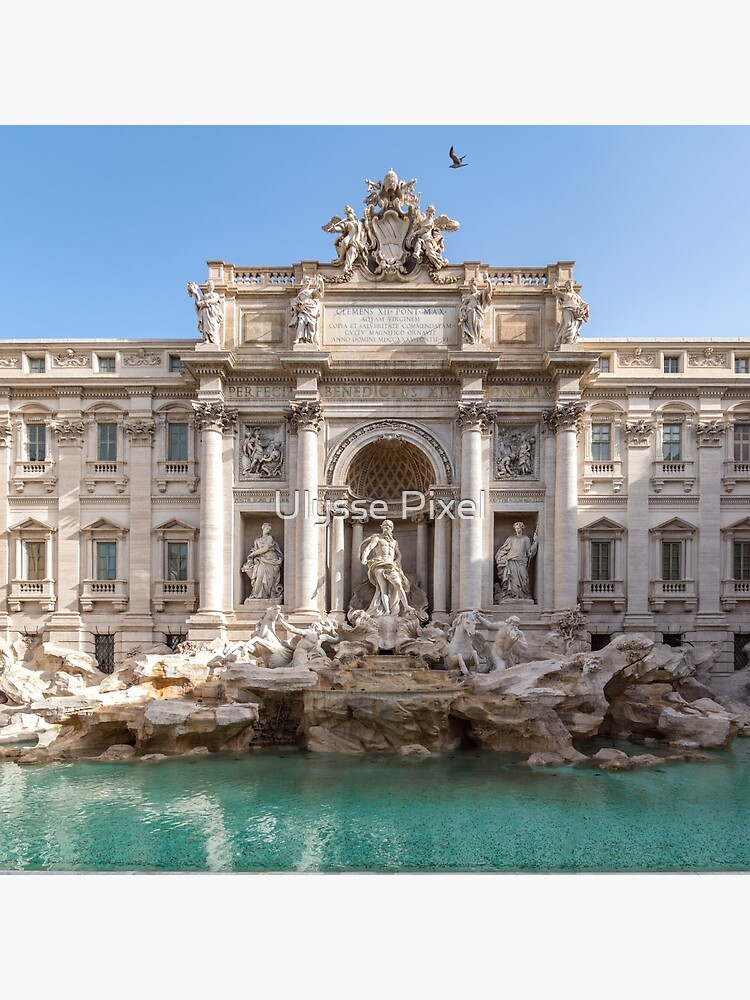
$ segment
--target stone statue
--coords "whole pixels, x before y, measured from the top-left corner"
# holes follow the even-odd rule
[[[368,614],[375,616],[393,616],[406,614],[409,605],[407,595],[411,585],[402,569],[400,550],[397,542],[393,536],[393,522],[387,519],[382,522],[382,532],[370,536],[361,543],[359,557],[362,564],[368,566],[368,578],[375,588],[375,593],[367,610]]]
[[[538,548],[538,539],[536,529],[531,540],[523,533],[525,525],[519,521],[514,524],[514,535],[509,536],[497,552],[495,558],[501,592],[502,600],[515,599],[531,599],[531,594],[528,569],[530,560],[535,556]]]
[[[464,342],[472,344],[481,342],[485,310],[492,298],[493,288],[489,275],[485,274],[486,287],[479,289],[476,277],[472,278],[469,290],[463,297],[458,313],[459,326],[463,335]]]
[[[187,284],[188,293],[195,301],[195,306],[198,319],[198,329],[202,336],[204,343],[219,345],[218,333],[223,321],[223,310],[222,297],[214,291],[214,281],[208,280],[206,293],[201,296],[199,286],[195,283],[191,282]]]
[[[292,318],[288,326],[296,331],[295,344],[308,343],[319,347],[318,332],[322,298],[324,294],[324,283],[322,277],[318,275],[313,285],[313,278],[308,275],[304,278],[299,292],[291,303]]]
[[[325,232],[340,234],[333,243],[338,255],[333,264],[343,264],[345,273],[351,272],[354,265],[360,256],[366,254],[367,248],[367,242],[363,224],[357,217],[353,209],[348,204],[345,208],[345,219],[335,216],[326,224],[322,227]]]
[[[589,321],[589,307],[575,290],[573,280],[569,278],[562,287],[557,282],[552,289],[562,314],[561,321],[557,331],[555,347],[559,347],[563,344],[572,344],[577,341],[582,323]]]
[[[366,610],[357,609],[349,612],[349,620],[351,624],[342,623],[339,630],[340,640],[337,644],[334,661],[336,665],[345,666],[367,655],[372,655],[378,652],[379,644],[379,630],[377,624],[373,618]]]
[[[431,204],[424,215],[417,210],[417,216],[414,227],[406,239],[406,246],[411,252],[417,262],[425,260],[432,269],[438,270],[449,263],[443,256],[444,246],[444,239],[441,230],[452,231],[458,229],[458,224],[444,215],[435,216],[435,207]]]
[[[442,660],[447,650],[445,632],[436,624],[427,625],[423,627],[419,616],[416,610],[409,608],[404,616],[399,618],[396,630],[396,640],[394,646],[394,653],[414,656],[417,667],[428,668]]]
[[[250,580],[251,594],[246,600],[259,600],[276,599],[282,597],[283,589],[280,581],[283,558],[281,550],[271,534],[271,527],[270,523],[263,523],[261,535],[257,537],[242,567],[242,572],[246,574]]]
[[[491,624],[476,611],[466,611],[457,614],[450,628],[448,633],[444,659],[445,665],[449,670],[458,668],[462,675],[467,675],[470,667],[476,670],[480,670],[480,657],[486,659],[489,651],[487,642],[477,630],[479,624],[487,625]]]
[[[514,649],[517,645],[524,648],[528,645],[525,636],[519,627],[520,619],[512,614],[497,626],[495,636],[490,655],[493,671],[502,670],[515,665]]]
[[[249,476],[257,476],[261,478],[275,478],[280,475],[283,464],[283,449],[281,444],[276,438],[264,443],[260,428],[246,426],[241,450],[240,467],[242,474]]]

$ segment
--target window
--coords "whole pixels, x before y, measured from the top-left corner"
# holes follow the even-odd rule
[[[35,374],[41,374],[46,372],[46,362],[44,357],[31,357],[28,359],[29,367],[29,372]]]
[[[608,633],[591,634],[591,652],[601,650],[610,644],[612,636]]]
[[[592,423],[592,430],[591,444],[592,450],[592,458],[593,462],[611,461],[611,424],[607,423]]]
[[[750,462],[750,423],[746,424],[736,424],[734,427],[734,461],[744,463]]]
[[[97,461],[102,462],[113,462],[117,460],[117,423],[99,423],[97,426]]]
[[[41,462],[46,460],[46,424],[28,424],[26,430],[26,457],[28,461]]]
[[[597,367],[600,373],[609,373],[611,369],[610,366],[610,356],[600,356],[597,363]]]
[[[665,356],[663,368],[664,373],[679,373],[679,356]]]
[[[663,424],[662,452],[662,457],[664,462],[673,462],[682,460],[682,424]]]
[[[96,542],[96,580],[116,580],[116,542]]]
[[[167,451],[167,461],[188,461],[188,423],[168,423]]]
[[[734,580],[750,581],[750,541],[735,541],[733,544],[733,576]]]
[[[174,652],[176,652],[179,645],[187,639],[187,635],[183,633],[167,633],[165,636],[165,644]]]
[[[176,355],[169,355],[169,373],[181,373],[184,367],[182,361],[180,357]]]
[[[591,562],[591,579],[594,581],[610,581],[613,577],[613,561],[612,556],[613,544],[611,540],[594,540],[590,542],[591,548],[590,552]]]
[[[738,374],[746,374],[750,373],[750,359],[746,357],[744,358],[735,358],[734,367],[734,372]]]
[[[683,579],[683,542],[678,540],[672,541],[662,541],[662,580],[671,581],[678,581]]]
[[[27,581],[41,581],[46,579],[46,543],[43,541],[25,541],[23,544],[23,558],[24,562],[23,571],[23,578]]]
[[[114,646],[115,636],[112,634],[97,634],[95,637],[95,658],[97,661],[99,669],[102,673],[109,674],[114,673]]]
[[[99,373],[115,373],[115,356],[98,356],[98,369]]]
[[[168,542],[166,547],[167,561],[167,566],[166,579],[174,581],[184,581],[188,580],[188,542]]]
[[[673,633],[664,633],[662,636],[662,643],[671,647],[681,647],[683,638],[681,634]]]

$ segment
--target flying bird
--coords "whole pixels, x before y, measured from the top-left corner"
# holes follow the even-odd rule
[[[450,168],[454,169],[463,167],[467,165],[463,161],[466,156],[458,157],[455,153],[452,145],[449,151],[449,155],[452,161]]]

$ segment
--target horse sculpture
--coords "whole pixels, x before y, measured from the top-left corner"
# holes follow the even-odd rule
[[[444,658],[445,665],[449,669],[459,669],[463,675],[468,674],[471,666],[475,671],[480,669],[480,657],[486,660],[489,652],[487,643],[483,636],[477,632],[480,617],[477,611],[466,611],[458,614],[454,620],[448,634],[446,651]]]

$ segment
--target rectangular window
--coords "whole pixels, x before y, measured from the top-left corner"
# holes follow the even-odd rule
[[[679,373],[679,357],[675,356],[666,357],[666,355],[664,358],[664,368],[663,366],[664,373]]]
[[[748,424],[736,424],[734,427],[734,461],[739,462],[746,463],[750,462],[750,423]]]
[[[683,579],[683,541],[662,541],[662,579],[668,581],[678,581]]]
[[[103,673],[110,674],[114,672],[114,654],[115,636],[112,634],[97,634],[95,637],[95,649],[94,651],[99,670]]]
[[[42,424],[29,424],[26,428],[26,457],[28,461],[41,462],[46,460],[46,425]]]
[[[30,373],[37,374],[45,373],[46,369],[46,362],[44,357],[32,357],[28,359]]]
[[[607,423],[592,423],[592,460],[596,462],[611,461],[611,424]]]
[[[612,557],[612,542],[609,540],[596,540],[591,542],[591,579],[595,581],[604,581],[612,579],[613,562]]]
[[[175,355],[169,355],[169,373],[181,373],[184,367],[180,357]]]
[[[188,579],[188,542],[167,542],[167,571],[166,580],[183,581]]]
[[[116,580],[116,542],[96,542],[96,580]]]
[[[598,370],[602,373],[609,373],[611,369],[610,368],[610,356],[600,356],[598,360],[597,365]]]
[[[40,581],[46,579],[46,544],[42,541],[28,541],[24,543],[24,579],[31,581]]]
[[[188,461],[188,423],[168,423],[167,452],[167,461]]]
[[[733,571],[735,580],[742,580],[746,581],[750,580],[750,541],[736,542],[733,545]]]
[[[746,374],[750,372],[750,359],[746,358],[736,358],[734,364],[734,372],[738,374]]]
[[[663,461],[668,462],[682,461],[682,424],[663,424],[662,453]]]
[[[97,460],[100,462],[113,462],[117,460],[117,423],[99,423],[97,426]]]
[[[101,373],[115,373],[115,356],[98,356],[98,371]]]

